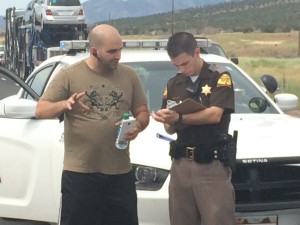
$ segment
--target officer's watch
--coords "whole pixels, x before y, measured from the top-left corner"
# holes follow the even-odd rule
[[[176,130],[179,130],[183,128],[183,121],[182,114],[181,113],[177,113],[179,114],[178,120],[175,122],[175,126]]]

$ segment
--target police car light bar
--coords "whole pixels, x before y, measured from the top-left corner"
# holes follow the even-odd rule
[[[162,48],[165,49],[167,45],[168,39],[150,39],[146,40],[123,40],[123,47],[126,48],[151,48],[158,49]],[[86,40],[62,40],[64,41],[60,41],[60,48],[65,51],[72,50],[78,51],[81,50],[88,50],[88,41]],[[199,48],[200,47],[206,47],[210,46],[211,42],[207,39],[203,38],[204,39],[196,39]]]
[[[123,40],[123,47],[128,48],[165,48],[167,45],[167,41],[169,40],[165,39],[158,40],[152,39],[148,39],[150,40]]]
[[[123,40],[123,47],[128,48],[166,48],[168,40],[169,39],[150,39],[148,40]],[[202,39],[196,39],[199,48],[200,47],[209,47],[211,44],[209,40],[204,38]]]
[[[63,50],[87,50],[88,48],[88,41],[86,40],[64,40],[60,41],[60,48]]]

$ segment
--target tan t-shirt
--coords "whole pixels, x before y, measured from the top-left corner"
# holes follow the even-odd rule
[[[84,112],[79,108],[74,108],[70,111],[65,111],[64,126],[65,147],[64,166],[65,170],[88,173],[99,172],[107,174],[117,174],[126,173],[131,170],[131,165],[129,155],[129,149],[123,150],[118,150],[115,146],[116,132],[117,128],[115,124],[120,121],[124,112],[128,112],[137,107],[146,104],[146,99],[139,79],[133,69],[125,65],[119,64],[118,68],[110,74],[100,74],[96,73],[89,68],[83,60],[71,66],[61,70],[53,80],[41,98],[50,101],[60,101],[68,98],[74,93],[86,92],[85,96],[81,98],[81,101],[89,106],[92,110]]]

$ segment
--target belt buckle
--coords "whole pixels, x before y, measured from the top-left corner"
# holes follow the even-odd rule
[[[188,160],[192,160],[190,161],[194,160],[195,152],[195,147],[186,147],[186,159]]]

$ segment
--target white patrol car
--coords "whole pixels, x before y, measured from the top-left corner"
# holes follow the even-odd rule
[[[276,104],[266,93],[266,89],[273,93],[277,87],[276,81],[268,74],[261,78],[267,87],[263,88],[252,80],[246,73],[228,59],[214,55],[205,54],[201,56],[206,62],[222,66],[229,71],[233,79],[235,91],[235,112],[232,116],[230,127],[230,134],[238,130],[237,155],[237,163],[235,172],[232,179],[236,194],[236,206],[237,224],[299,225],[300,217],[300,164],[299,140],[300,134],[300,119],[289,116],[283,113],[282,109],[286,110],[296,108],[298,100],[296,96],[289,94],[281,94],[275,95]],[[20,224],[37,224],[42,221],[48,224],[57,224],[60,204],[60,182],[63,163],[64,141],[63,125],[59,118],[53,119],[38,120],[34,118],[36,101],[60,69],[87,57],[89,53],[77,52],[73,49],[81,41],[75,42],[62,42],[62,46],[66,47],[72,45],[72,54],[53,57],[43,62],[28,78],[25,83],[6,69],[0,67],[0,147],[0,217],[5,218],[7,223],[14,219],[19,219]],[[169,140],[177,137],[167,135],[162,125],[151,119],[149,126],[135,140],[130,143],[130,154],[136,177],[136,185],[138,196],[139,218],[141,225],[169,225],[168,212],[168,185],[170,177],[169,171],[171,163],[169,155]],[[144,90],[149,101],[149,109],[155,111],[160,108],[163,90],[168,79],[176,74],[176,68],[170,62],[168,55],[164,50],[140,49],[127,50],[123,49],[121,62],[133,67],[140,77]],[[19,89],[17,94],[7,94],[14,89]],[[9,90],[2,87],[10,87]]]

